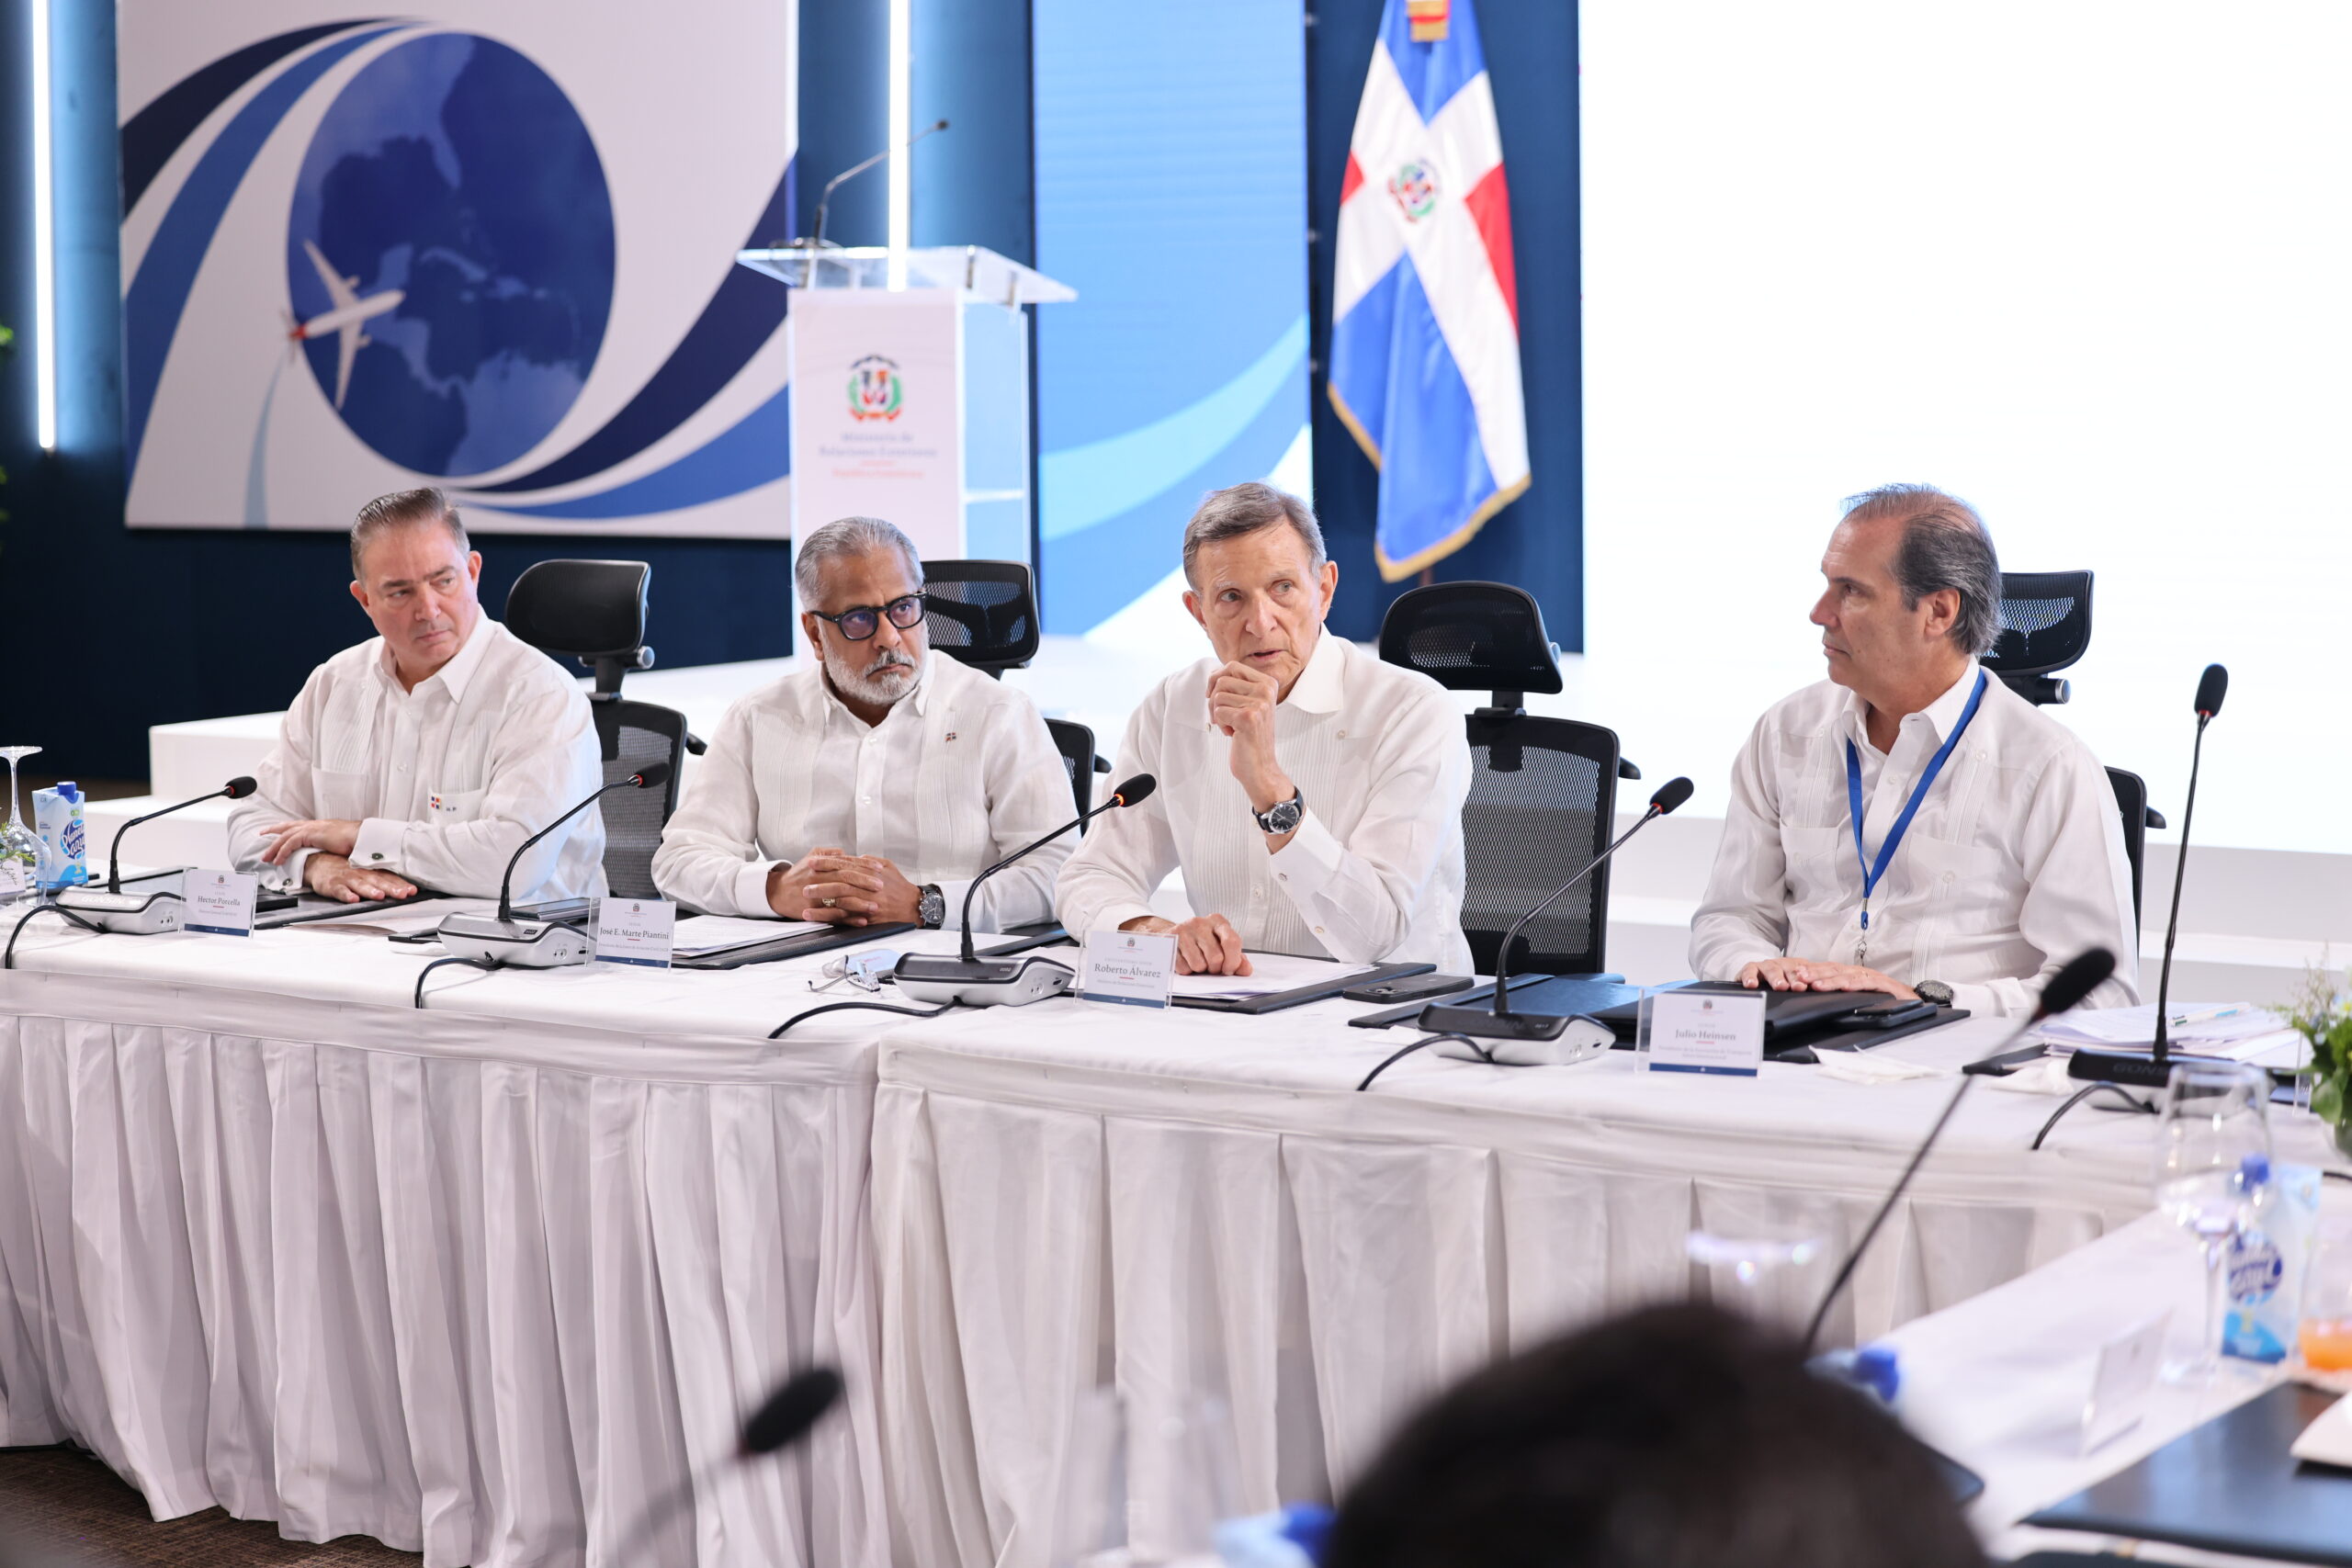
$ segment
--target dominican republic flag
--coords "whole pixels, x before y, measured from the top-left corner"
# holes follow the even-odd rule
[[[1518,339],[1515,281],[1502,150],[1472,0],[1388,0],[1353,130],[1340,206],[1329,385],[1332,405],[1380,470],[1376,555],[1385,578],[1399,581],[1453,553],[1530,484]]]

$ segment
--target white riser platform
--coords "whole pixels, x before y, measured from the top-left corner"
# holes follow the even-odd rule
[[[2173,988],[2182,998],[2279,1000],[2292,991],[2308,962],[2352,963],[2352,856],[2216,847],[2194,851]],[[1723,826],[1718,818],[1681,815],[1655,823],[1625,848],[1616,863],[1611,886],[1611,967],[1639,980],[1687,977],[1688,921],[1702,891]],[[1046,716],[1091,725],[1102,753],[1113,757],[1131,706],[1192,647],[1047,637],[1034,666],[1006,678],[1030,694]],[[115,826],[149,809],[210,790],[236,774],[254,773],[276,739],[279,715],[266,713],[157,727],[150,732],[153,797],[93,804],[87,812],[94,855],[101,860]],[[628,678],[627,695],[684,712],[694,732],[708,736],[735,698],[798,667],[797,659],[640,671]],[[141,828],[126,841],[126,859],[141,863],[224,864],[227,802],[209,802]],[[2145,867],[2143,966],[2152,987],[2177,852],[2170,842],[2150,842]],[[1620,829],[1630,826],[1647,792],[1678,770],[1663,756],[1641,756],[1646,778],[1620,785]],[[1532,708],[1566,712],[1567,698],[1533,698]],[[1170,887],[1157,900],[1182,913],[1182,895]],[[1463,712],[1480,705],[1476,694],[1458,694]],[[1709,762],[1696,758],[1679,769],[1698,774]]]

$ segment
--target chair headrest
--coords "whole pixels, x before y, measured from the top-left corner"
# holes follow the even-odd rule
[[[2082,571],[2002,573],[2001,632],[1992,651],[1980,660],[1984,666],[2004,678],[2042,676],[2071,666],[2084,657],[2090,640],[2093,572]]]
[[[643,646],[650,566],[644,562],[621,560],[555,559],[535,563],[518,577],[508,596],[503,619],[508,629],[522,640],[551,654],[584,659],[628,657]]]
[[[1379,638],[1380,659],[1426,674],[1448,689],[1557,694],[1564,682],[1535,599],[1523,589],[1503,583],[1467,581],[1431,584],[1414,588],[1394,600],[1384,617]]]
[[[932,647],[976,668],[991,671],[1025,667],[1038,652],[1040,636],[1030,569],[1022,562],[997,560],[926,560],[923,564],[927,637]]]

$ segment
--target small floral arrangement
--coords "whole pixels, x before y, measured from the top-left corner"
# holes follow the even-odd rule
[[[2290,1006],[2288,1021],[2311,1045],[2312,1110],[2343,1137],[2352,1097],[2352,972],[2339,977],[2320,965],[2308,966],[2303,985]]]

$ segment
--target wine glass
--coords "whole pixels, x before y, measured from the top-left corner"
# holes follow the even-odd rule
[[[48,856],[46,844],[21,822],[17,777],[19,760],[42,750],[39,746],[0,746],[0,757],[6,757],[9,771],[9,811],[5,828],[0,828],[0,907],[11,906],[24,900],[38,898]]]
[[[2199,1242],[2208,1276],[2203,1332],[2196,1354],[2164,1368],[2166,1382],[2203,1382],[2219,1369],[2225,1255],[2231,1241],[2251,1222],[2257,1190],[2267,1178],[2270,1140],[2265,1114],[2269,1087],[2267,1072],[2243,1064],[2201,1060],[2175,1062],[2163,1095],[2154,1159],[2154,1186],[2157,1208]]]

